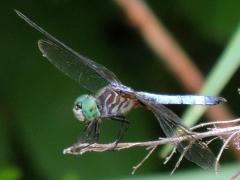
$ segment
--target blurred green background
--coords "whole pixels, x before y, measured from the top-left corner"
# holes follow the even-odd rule
[[[48,0],[34,1],[28,0],[16,1],[10,0],[1,2],[0,11],[0,51],[0,179],[60,179],[64,180],[110,178],[116,179],[137,178],[149,179],[166,178],[191,179],[197,175],[203,174],[210,179],[214,177],[214,173],[208,173],[191,163],[184,161],[176,173],[170,177],[170,172],[174,165],[176,158],[164,167],[163,162],[159,157],[159,151],[155,152],[139,170],[135,176],[131,176],[131,168],[140,161],[147,152],[142,149],[133,149],[119,152],[91,153],[76,157],[62,154],[62,150],[75,142],[81,133],[83,125],[76,120],[72,113],[72,106],[75,98],[81,94],[88,92],[55,68],[45,59],[41,55],[37,47],[37,40],[42,36],[25,23],[14,13],[13,9],[18,9],[30,17],[36,22],[68,45],[82,54],[102,64],[111,70],[127,85],[140,90],[170,93],[185,93],[184,89],[163,63],[159,61],[137,31],[129,24],[125,15],[115,1],[63,0]],[[240,21],[240,2],[223,0],[215,1],[193,1],[189,0],[181,1],[159,1],[149,0],[145,1],[182,46],[190,55],[201,71],[206,75],[211,70],[220,54]],[[123,141],[139,141],[155,139],[161,135],[161,130],[156,120],[152,114],[143,109],[138,109],[133,111],[128,115],[131,125]],[[228,99],[228,105],[233,113],[237,116],[239,111],[239,96],[237,92],[239,81],[238,71],[221,94]],[[235,158],[230,151],[226,151],[223,157],[223,164],[227,162],[225,171],[217,177],[225,179],[238,170],[235,163]],[[104,122],[100,141],[107,142],[113,141],[119,126],[113,122]],[[180,116],[185,107],[171,107]]]

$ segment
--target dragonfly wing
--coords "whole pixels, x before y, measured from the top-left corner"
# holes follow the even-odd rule
[[[72,51],[56,44],[53,42],[49,40],[39,40],[38,44],[41,51],[43,55],[47,57],[47,59],[59,69],[70,77],[78,82],[84,87],[88,89],[93,92],[96,92],[103,87],[107,86],[108,84],[115,83],[115,84],[119,82],[114,74],[112,73],[103,66],[99,64],[76,53],[72,53]]]
[[[166,136],[169,137],[180,135],[188,134],[191,135],[191,131],[180,122],[181,121],[179,117],[173,112],[171,110],[160,104],[158,104],[152,103],[140,97],[138,97],[140,101],[148,107],[154,114],[158,120],[161,127]],[[215,155],[212,152],[207,146],[207,145],[199,140],[192,139],[192,141],[179,141],[176,145],[177,149],[180,153],[184,152],[186,148],[190,148],[185,152],[185,158],[193,162],[201,167],[205,169],[213,169],[216,161]],[[191,142],[195,142],[194,143],[190,145]]]
[[[114,74],[114,73],[110,71],[105,67],[81,55],[57,39],[35,23],[19,11],[15,10],[17,14],[31,26],[43,34],[46,38],[46,40],[39,40],[38,44],[39,48],[43,55],[45,57],[53,64],[59,69],[67,75],[78,82],[84,87],[88,89],[93,92],[96,92],[103,87],[109,84],[116,84],[121,83]]]
[[[87,124],[80,137],[77,144],[82,143],[87,143],[92,144],[98,142],[100,134],[100,128],[101,122],[97,120],[94,120],[92,121],[88,124]]]

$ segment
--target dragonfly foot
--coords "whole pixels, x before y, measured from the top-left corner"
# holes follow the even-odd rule
[[[119,140],[117,140],[113,142],[113,146],[108,150],[110,151],[115,151],[117,146],[119,142]]]

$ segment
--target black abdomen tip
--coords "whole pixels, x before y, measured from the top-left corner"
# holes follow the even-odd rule
[[[211,105],[215,105],[220,104],[228,101],[224,98],[222,97],[210,96],[205,97],[207,98],[207,104]]]
[[[228,101],[224,98],[222,97],[217,97],[218,99],[216,102],[216,104],[220,104]]]

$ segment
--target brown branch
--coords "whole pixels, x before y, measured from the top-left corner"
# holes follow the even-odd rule
[[[81,155],[87,152],[99,152],[110,151],[114,149],[115,150],[120,150],[127,149],[135,147],[153,147],[165,144],[173,144],[178,143],[181,141],[190,140],[193,138],[196,140],[200,140],[204,138],[217,136],[220,137],[224,136],[228,136],[237,132],[240,132],[240,126],[232,126],[234,127],[219,128],[215,128],[206,132],[197,132],[199,133],[194,132],[193,134],[189,135],[185,135],[178,137],[165,138],[161,138],[160,140],[141,142],[137,142],[119,143],[116,145],[115,143],[101,144],[96,143],[92,144],[82,143],[84,144],[77,144],[65,149],[64,148],[63,154]]]
[[[133,175],[135,172],[149,157],[158,146],[166,144],[173,144],[174,148],[170,156],[166,160],[164,163],[165,165],[173,155],[176,150],[177,143],[188,140],[190,143],[185,149],[180,156],[171,174],[179,167],[180,163],[188,150],[195,141],[203,141],[204,138],[210,138],[214,139],[219,138],[225,141],[220,150],[216,159],[215,166],[214,168],[216,172],[218,171],[220,158],[224,150],[232,139],[238,141],[239,136],[240,132],[240,125],[236,125],[235,123],[240,121],[240,118],[234,120],[222,122],[223,123],[232,123],[231,126],[223,128],[219,127],[216,127],[216,124],[221,124],[221,122],[204,123],[196,126],[191,129],[198,129],[201,127],[205,127],[212,126],[212,128],[207,128],[206,132],[191,132],[187,134],[180,136],[176,136],[168,138],[160,138],[154,141],[138,142],[118,143],[117,146],[115,142],[106,144],[100,144],[96,143],[94,144],[82,143],[78,143],[63,150],[63,154],[80,155],[89,152],[102,152],[116,150],[122,150],[137,147],[145,147],[149,152],[145,157],[138,165],[133,167]],[[235,149],[240,150],[237,143]],[[233,138],[238,137],[235,139]]]

